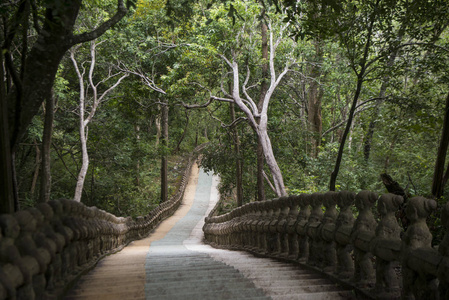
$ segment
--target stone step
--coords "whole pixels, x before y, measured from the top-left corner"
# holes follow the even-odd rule
[[[230,300],[263,299],[267,300],[271,297],[267,297],[262,291],[253,289],[227,289],[225,290],[207,290],[192,292],[186,291],[179,293],[170,292],[170,294],[152,294],[147,291],[147,299],[162,300],[184,300],[189,299],[208,300],[206,299],[215,300]]]
[[[291,294],[275,295],[271,295],[271,299],[276,300],[290,300],[294,299],[307,300],[357,300],[356,296],[350,291],[326,291],[328,292],[306,293],[297,293]]]
[[[144,298],[145,293],[141,285],[121,285],[117,286],[101,287],[78,288],[71,291],[70,295],[64,297],[64,300],[77,299],[110,299],[106,297],[117,297],[114,299],[131,299]]]
[[[250,281],[243,278],[223,278],[218,277],[211,279],[201,279],[203,278],[181,281],[177,281],[175,287],[172,282],[167,281],[163,282],[160,281],[156,282],[149,280],[147,280],[147,287],[153,289],[167,289],[178,290],[176,289],[188,290],[192,288],[205,287],[210,287],[210,290],[217,286],[231,286],[236,288],[241,287],[246,288],[250,287],[254,288],[254,284]]]
[[[217,274],[213,273],[206,274],[201,275],[200,279],[198,279],[192,278],[192,274],[176,273],[171,276],[166,276],[162,277],[158,276],[154,276],[146,279],[150,283],[168,282],[167,281],[173,282],[184,281],[192,281],[201,280],[203,279],[207,281],[208,280],[213,280],[217,278],[217,277],[224,280],[237,278],[236,277],[236,273]],[[240,278],[244,278],[242,275]]]
[[[81,277],[77,284],[85,286],[85,285],[98,284],[111,285],[111,279],[115,278],[115,276],[110,274],[109,275],[101,276],[102,277],[92,276],[86,275]],[[137,280],[144,280],[145,278],[145,274],[140,274],[140,276],[130,277],[125,277],[121,278],[119,284],[125,284],[129,283],[131,284]],[[115,281],[114,284],[118,284]]]
[[[219,272],[220,271],[224,270],[235,271],[235,269],[229,266],[220,264],[210,264],[204,265],[196,264],[198,265],[184,266],[171,266],[165,267],[149,266],[145,267],[145,270],[147,274],[154,273],[166,273],[175,272],[180,270],[185,271],[189,271],[193,272],[198,270],[199,271],[208,271],[210,270]]]
[[[190,269],[156,270],[147,270],[146,275],[147,278],[160,277],[173,277],[174,274],[184,274],[186,278],[194,275],[199,276],[205,276],[214,275],[218,276],[226,274],[239,274],[238,270],[233,269],[221,268],[190,268]]]
[[[267,265],[262,262],[256,262],[253,264],[252,262],[242,263],[234,263],[234,262],[231,264],[226,264],[241,268],[245,268],[250,267],[251,269],[258,270],[269,269],[283,271],[292,271],[302,273],[308,272],[308,271],[292,267],[293,266],[285,265]]]
[[[215,294],[208,294],[202,293],[204,294],[189,294],[177,295],[163,296],[159,295],[151,296],[147,296],[146,300],[203,300],[271,300],[272,298],[265,296],[247,296],[223,295],[219,297]],[[296,299],[294,298],[290,298],[287,300]]]
[[[333,283],[321,278],[313,278],[315,279],[295,280],[279,280],[275,279],[267,280],[262,280],[264,281],[258,280],[257,282],[265,287],[285,288],[289,289],[294,288],[300,288],[303,286],[325,285],[333,284]]]
[[[121,300],[125,299],[142,300],[146,300],[146,298],[143,293],[143,295],[138,295],[136,294],[134,295],[127,292],[125,293],[117,292],[113,292],[115,293],[105,293],[107,294],[100,293],[96,294],[76,295],[72,295],[64,297],[64,300],[87,300],[91,299],[100,300]]]
[[[151,261],[149,261],[147,265],[144,267],[148,270],[155,269],[162,269],[169,270],[181,268],[183,269],[192,268],[192,269],[197,268],[232,268],[231,266],[218,262],[214,261],[211,259],[207,260],[209,261],[202,260],[204,261],[172,262],[162,263],[158,263],[156,264]]]
[[[299,274],[292,274],[288,273],[284,274],[276,274],[276,277],[275,275],[268,272],[264,274],[249,274],[247,275],[243,272],[241,272],[246,278],[251,279],[257,279],[258,281],[265,282],[272,282],[274,277],[275,277],[277,281],[287,281],[294,282],[302,280],[315,279],[322,278],[320,274],[311,273]]]
[[[109,276],[114,277],[113,273],[120,272],[122,278],[129,277],[141,276],[141,274],[145,274],[145,271],[143,267],[142,268],[134,270],[123,270],[123,272],[120,268],[107,270],[99,269],[95,269],[82,277],[88,277],[88,276],[100,278]]]
[[[307,283],[304,283],[300,286],[296,285],[289,288],[285,287],[270,286],[270,292],[274,295],[282,295],[287,293],[290,294],[323,293],[321,292],[338,292],[343,291],[341,287],[337,286],[333,283],[323,284],[312,284],[308,285]]]
[[[83,292],[88,291],[91,289],[94,290],[98,290],[102,289],[107,290],[124,290],[129,288],[127,287],[135,288],[139,288],[143,289],[143,286],[140,280],[124,280],[119,283],[114,282],[113,286],[112,284],[111,286],[111,281],[106,280],[97,280],[93,281],[85,280],[79,282],[75,287],[77,291],[81,291],[82,290]]]

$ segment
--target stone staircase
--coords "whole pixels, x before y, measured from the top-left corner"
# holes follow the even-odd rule
[[[156,240],[149,238],[133,243],[118,254],[112,255],[101,261],[95,269],[81,278],[76,286],[67,295],[65,299],[154,299],[162,300],[185,299],[302,299],[354,299],[352,292],[341,287],[318,274],[294,265],[266,258],[258,258],[244,252],[215,249],[202,243],[202,232],[203,220],[217,200],[216,187],[217,182],[215,178],[200,171],[193,199],[187,199],[178,213],[166,221],[171,224],[169,230],[165,229],[166,225],[162,224],[152,235],[157,235],[158,231],[166,231],[161,238]]]
[[[149,257],[150,267],[146,269],[147,283],[145,290],[147,299],[181,299],[269,299],[261,289],[256,288],[252,281],[246,278],[236,269],[222,262],[213,260],[209,255],[188,250],[181,246],[176,251],[172,251],[165,253],[154,254]]]

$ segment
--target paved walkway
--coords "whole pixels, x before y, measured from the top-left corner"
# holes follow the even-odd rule
[[[217,178],[205,173],[195,165],[185,193],[183,203],[175,215],[164,221],[149,238],[134,242],[119,253],[103,259],[94,270],[82,277],[76,287],[67,295],[66,299],[159,299],[163,300],[182,299],[299,299],[351,299],[351,294],[318,275],[295,266],[264,258],[257,258],[243,252],[214,249],[202,243],[202,228],[205,217],[218,200]]]

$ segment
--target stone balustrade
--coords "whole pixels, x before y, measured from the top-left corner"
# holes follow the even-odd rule
[[[104,256],[120,250],[131,241],[145,237],[164,219],[173,214],[181,203],[193,163],[196,157],[191,156],[189,160],[177,193],[168,201],[161,204],[147,215],[134,219],[130,217],[125,218],[116,216],[95,207],[87,207],[81,203],[70,200],[57,200],[39,204],[35,207],[9,214],[0,215],[0,300],[7,299],[58,299],[80,274],[93,267]]]
[[[449,203],[442,208],[441,221],[447,232],[439,246],[431,247],[432,235],[426,223],[426,219],[437,207],[437,203],[433,200],[420,197],[415,197],[409,200],[406,207],[406,214],[410,223],[405,233],[398,223],[395,214],[403,202],[403,197],[391,194],[385,194],[381,196],[369,191],[362,191],[356,194],[349,191],[305,194],[246,204],[224,215],[207,217],[203,229],[206,241],[215,247],[244,250],[257,254],[291,261],[319,271],[343,284],[352,286],[359,294],[369,298],[384,299],[449,299],[449,220]],[[372,212],[377,207],[378,222]]]

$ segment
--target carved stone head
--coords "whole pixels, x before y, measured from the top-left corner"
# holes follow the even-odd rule
[[[363,190],[358,193],[355,197],[355,205],[358,209],[359,211],[368,210],[372,207],[378,198],[378,194],[371,191],[365,190]]]
[[[381,196],[378,202],[378,212],[383,216],[384,216],[390,213],[395,213],[403,202],[403,197],[395,194],[388,193]]]
[[[309,194],[303,194],[299,195],[299,207],[302,209],[310,205],[310,201],[311,197]]]
[[[420,220],[424,220],[429,216],[431,212],[435,210],[437,206],[437,204],[435,200],[429,199],[419,196],[418,197],[414,197],[409,200],[407,204],[407,206],[406,213],[408,218],[412,223]]]
[[[356,195],[354,192],[344,191],[340,191],[337,198],[337,203],[340,208],[351,206],[354,202]]]

